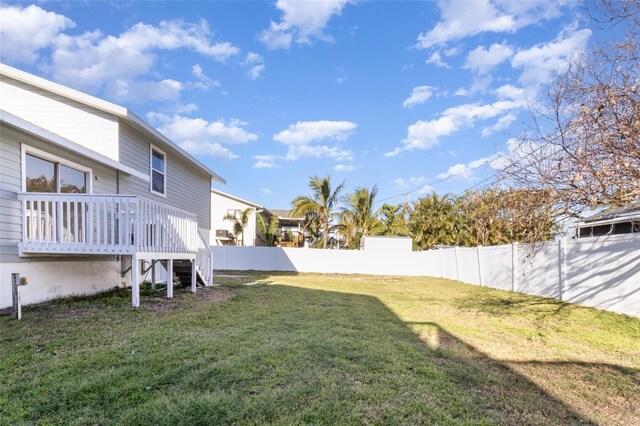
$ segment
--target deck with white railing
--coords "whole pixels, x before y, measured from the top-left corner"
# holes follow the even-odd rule
[[[137,258],[158,259],[194,259],[198,272],[206,283],[211,283],[212,269],[212,260],[210,248],[198,229],[197,215],[177,208],[136,196],[120,195],[26,193],[17,195],[22,204],[23,219],[22,224],[22,240],[19,244],[20,256],[40,254],[113,255],[131,255]]]

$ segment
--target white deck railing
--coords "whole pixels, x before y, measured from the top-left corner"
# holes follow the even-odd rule
[[[114,195],[58,194],[28,193],[17,196],[22,203],[23,219],[21,253],[122,254],[147,253],[188,253],[199,254],[202,242],[198,231],[197,218],[195,214],[137,196]]]
[[[209,286],[213,284],[213,257],[211,249],[209,245],[205,239],[198,230],[198,244],[197,253],[196,264],[198,271],[202,277],[205,282],[205,285]]]

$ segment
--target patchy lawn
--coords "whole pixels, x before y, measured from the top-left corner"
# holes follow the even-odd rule
[[[550,300],[466,285],[441,279],[304,274],[220,275],[221,288],[199,289],[196,295],[178,292],[175,300],[164,300],[161,293],[146,292],[140,309],[129,308],[130,294],[121,290],[98,297],[63,301],[25,308],[23,322],[0,316],[0,424],[40,423],[45,424],[328,424],[640,424],[640,320]]]

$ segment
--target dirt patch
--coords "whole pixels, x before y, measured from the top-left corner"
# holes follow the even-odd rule
[[[221,302],[230,300],[236,296],[240,290],[236,288],[220,287],[209,287],[207,288],[198,288],[195,294],[191,293],[182,293],[174,294],[174,299],[169,299],[162,297],[155,297],[150,300],[145,300],[144,295],[141,298],[140,308],[151,311],[155,313],[161,313],[175,311],[181,309],[188,309],[190,304],[205,302]]]

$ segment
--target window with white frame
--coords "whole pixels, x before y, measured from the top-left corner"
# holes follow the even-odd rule
[[[33,148],[25,147],[23,150],[23,173],[24,177],[23,182],[23,187],[25,192],[65,193],[90,193],[91,169],[82,166]]]
[[[150,146],[150,167],[151,171],[150,182],[150,191],[159,195],[166,196],[166,154],[153,146]]]

